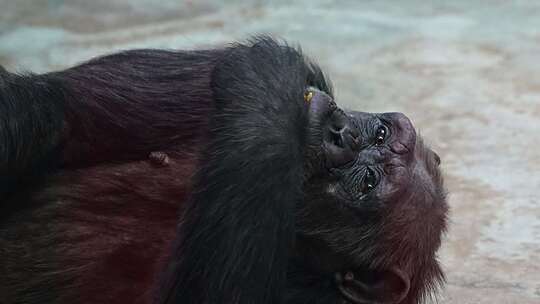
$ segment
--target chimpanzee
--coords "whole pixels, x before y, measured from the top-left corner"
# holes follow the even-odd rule
[[[62,71],[43,74],[14,74],[0,68],[0,303],[161,303],[166,304],[237,303],[420,303],[442,283],[443,275],[436,256],[446,224],[447,205],[437,154],[425,146],[407,117],[399,113],[372,113],[345,111],[336,105],[330,85],[320,68],[297,49],[265,35],[217,49],[188,51],[132,50],[101,57]]]

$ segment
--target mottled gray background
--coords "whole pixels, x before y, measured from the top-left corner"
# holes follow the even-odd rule
[[[11,70],[48,71],[63,68],[94,56],[122,49],[142,47],[165,48],[191,48],[218,45],[256,33],[272,33],[301,44],[306,52],[317,59],[330,74],[335,84],[338,102],[351,108],[370,111],[403,111],[409,115],[423,134],[442,157],[452,207],[451,226],[441,253],[441,259],[448,274],[448,284],[440,299],[440,303],[540,303],[540,1],[426,1],[418,0],[396,1],[324,1],[320,0],[290,1],[222,1],[78,0],[0,0],[0,64]]]

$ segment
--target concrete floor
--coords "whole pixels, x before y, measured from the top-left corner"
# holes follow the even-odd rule
[[[11,70],[48,71],[65,67],[113,50],[141,47],[166,48],[190,48],[221,44],[256,33],[272,33],[301,44],[306,52],[316,58],[331,76],[336,88],[338,102],[351,108],[369,111],[402,111],[408,114],[442,158],[452,207],[451,226],[441,253],[441,259],[448,274],[448,284],[438,303],[540,303],[540,97],[540,2],[532,1],[468,1],[424,1],[420,0],[382,1],[325,1],[321,0],[287,1],[226,1],[196,0],[190,1],[164,0],[152,4],[150,0],[40,1],[0,0],[0,64]]]

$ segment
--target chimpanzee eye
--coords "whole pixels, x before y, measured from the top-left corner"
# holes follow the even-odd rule
[[[376,145],[382,145],[384,142],[388,134],[388,130],[386,126],[382,125],[377,129],[376,134],[376,139],[375,141]]]
[[[362,182],[362,187],[361,191],[364,195],[365,194],[369,192],[373,189],[374,189],[377,183],[377,178],[373,170],[369,168],[366,168],[366,173]]]

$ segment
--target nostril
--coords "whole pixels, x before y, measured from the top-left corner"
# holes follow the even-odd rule
[[[343,148],[343,143],[342,130],[337,130],[334,128],[330,128],[330,138],[332,143],[336,146]]]
[[[345,149],[357,150],[361,147],[361,143],[359,139],[359,135],[351,129],[346,126],[342,128],[337,128],[334,126],[329,129],[329,141],[334,145],[340,148]]]

